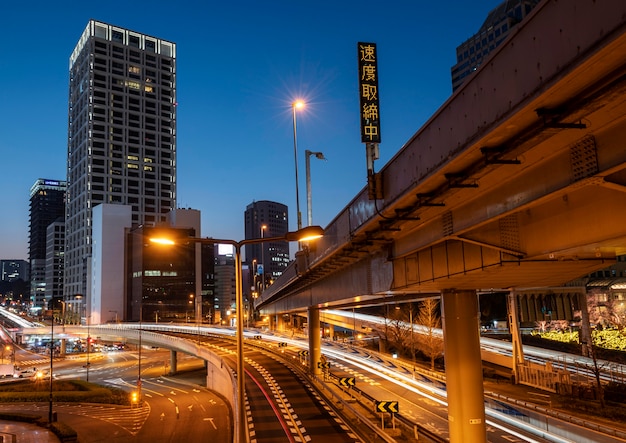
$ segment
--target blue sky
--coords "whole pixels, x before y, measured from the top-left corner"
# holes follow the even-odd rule
[[[245,206],[255,200],[272,200],[289,205],[290,229],[296,229],[295,179],[291,103],[298,97],[307,101],[307,107],[297,116],[301,214],[306,225],[305,149],[324,152],[327,162],[311,158],[313,224],[326,226],[366,184],[365,147],[360,141],[356,46],[359,41],[377,43],[382,144],[375,170],[379,170],[451,95],[450,67],[455,63],[455,48],[479,29],[488,12],[499,4],[499,0],[465,0],[431,1],[422,0],[356,1],[206,1],[146,2],[110,0],[106,2],[38,1],[6,2],[0,15],[4,38],[0,76],[3,86],[0,92],[0,187],[2,194],[0,234],[0,259],[28,259],[28,208],[30,188],[37,178],[66,179],[68,58],[90,17],[177,43],[178,156],[178,207],[199,209],[202,213],[202,236],[243,240]]]

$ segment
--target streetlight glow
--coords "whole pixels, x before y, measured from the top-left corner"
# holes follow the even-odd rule
[[[294,151],[295,173],[296,197],[297,224],[297,228],[300,229],[302,228],[301,212],[300,213],[298,178],[298,166],[297,143],[297,133],[296,114],[296,110],[304,107],[305,105],[304,101],[300,100],[297,100],[292,103],[293,127],[293,143]]]
[[[248,441],[247,416],[245,406],[245,382],[243,337],[244,333],[243,323],[244,315],[241,248],[248,244],[255,244],[267,242],[290,241],[309,241],[323,236],[324,232],[320,226],[308,226],[293,232],[289,232],[281,237],[272,237],[254,238],[237,241],[225,239],[203,238],[188,237],[184,241],[205,244],[225,244],[233,246],[235,253],[235,274],[236,296],[235,302],[237,361],[236,375],[237,381],[236,417],[235,421],[236,425],[235,438],[235,443],[244,443]],[[149,241],[166,245],[176,245],[175,241],[149,237]],[[138,390],[142,386],[138,382]]]
[[[171,239],[165,238],[150,238],[149,241],[153,243],[165,245],[174,245],[175,243],[175,241]]]

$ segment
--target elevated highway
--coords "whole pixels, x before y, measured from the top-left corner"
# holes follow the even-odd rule
[[[612,264],[616,256],[626,253],[626,206],[624,202],[626,187],[626,3],[620,0],[575,0],[569,1],[545,0],[533,12],[402,148],[376,175],[382,187],[380,199],[371,199],[366,187],[327,225],[325,238],[304,247],[288,270],[254,304],[261,314],[275,316],[279,329],[283,314],[306,311],[309,316],[311,369],[314,373],[319,355],[319,309],[424,297],[433,294],[441,295],[448,389],[451,441],[486,441],[477,321],[477,290],[506,288],[511,291],[559,285]]]

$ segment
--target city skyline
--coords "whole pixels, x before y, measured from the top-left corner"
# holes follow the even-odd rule
[[[486,0],[469,4],[459,1],[418,5],[403,1],[383,6],[370,2],[332,6],[330,2],[270,7],[253,2],[195,7],[192,3],[178,4],[178,9],[164,13],[166,3],[156,2],[148,15],[144,5],[129,5],[115,2],[104,5],[60,5],[52,11],[35,1],[27,6],[11,4],[1,20],[10,37],[5,60],[11,60],[13,69],[1,73],[8,87],[3,93],[2,120],[6,127],[0,142],[4,166],[0,186],[5,190],[3,226],[0,230],[0,258],[24,259],[28,257],[28,191],[37,178],[65,180],[67,149],[67,99],[69,54],[90,18],[172,41],[177,44],[178,120],[178,207],[198,209],[202,214],[202,237],[244,239],[244,210],[251,201],[270,200],[288,205],[291,231],[296,228],[292,113],[291,102],[301,97],[308,106],[297,114],[300,211],[306,216],[304,150],[322,151],[328,162],[311,161],[314,224],[325,226],[366,184],[365,147],[360,143],[356,49],[357,41],[373,42],[378,45],[381,130],[380,158],[375,165],[379,170],[451,95],[450,69],[455,63],[455,48],[477,31],[490,10],[500,3],[496,0]]]

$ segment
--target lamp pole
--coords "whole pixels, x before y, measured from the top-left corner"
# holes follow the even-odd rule
[[[322,152],[314,152],[309,150],[305,150],[306,170],[306,182],[307,204],[307,216],[308,226],[312,226],[312,204],[311,187],[310,164],[310,156],[313,155],[318,159],[322,160],[326,160]]]
[[[294,232],[288,232],[284,237],[274,237],[246,239],[238,242],[233,240],[189,237],[186,241],[212,245],[219,244],[232,245],[235,251],[235,274],[236,296],[236,334],[237,364],[236,370],[237,382],[236,428],[235,443],[248,443],[249,437],[245,405],[245,394],[244,349],[243,345],[244,323],[243,286],[241,248],[248,244],[255,244],[267,242],[290,241],[309,241],[323,236],[323,229],[318,226],[310,226]],[[150,238],[151,242],[170,246],[175,244],[175,240],[159,238]]]
[[[53,367],[53,354],[54,332],[54,306],[52,312],[51,330],[50,353],[50,368],[49,391],[49,423],[52,423],[53,419],[53,385],[52,381]]]
[[[262,225],[261,228],[261,238],[262,242],[260,243],[262,255],[261,259],[262,267],[262,278],[260,290],[261,293],[264,292],[266,285],[266,271],[267,269],[265,261],[265,249],[263,240],[264,238],[264,232],[267,228],[267,225]]]
[[[302,224],[299,200],[298,173],[298,167],[297,144],[297,136],[296,113],[297,109],[303,108],[305,105],[304,101],[298,100],[292,103],[293,119],[293,142],[294,150],[295,172],[296,196],[297,225],[298,230],[302,228]]]

